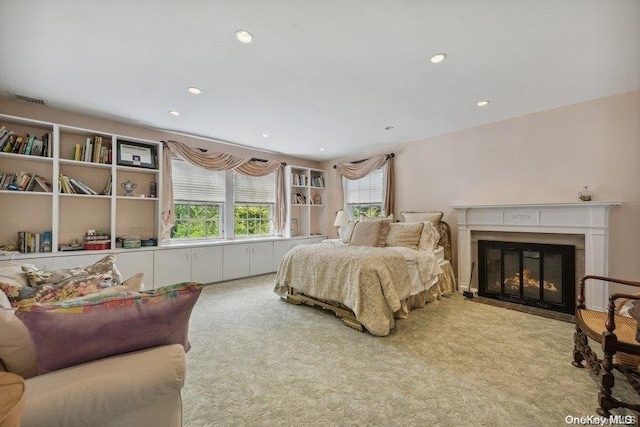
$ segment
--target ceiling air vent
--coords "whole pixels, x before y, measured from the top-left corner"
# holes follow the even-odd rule
[[[45,100],[28,96],[16,94],[12,94],[15,100],[39,105],[44,105],[46,106],[47,104]]]

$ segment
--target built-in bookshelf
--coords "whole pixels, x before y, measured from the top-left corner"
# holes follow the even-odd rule
[[[162,152],[161,143],[93,130],[5,115],[0,115],[0,201],[3,221],[0,230],[0,244],[5,249],[15,247],[23,252],[28,246],[30,252],[58,252],[62,249],[83,249],[84,238],[90,230],[101,235],[109,235],[111,248],[115,248],[117,236],[136,234],[143,240],[157,239],[160,231],[159,215],[160,199],[157,189],[162,178],[160,157]],[[117,149],[123,140],[140,148],[153,156],[150,162],[140,164],[117,157]],[[27,246],[19,236],[27,236]],[[41,244],[41,236],[45,236],[45,244]],[[25,145],[32,141],[30,150]],[[25,144],[23,149],[15,144]],[[129,192],[123,189],[125,182]]]
[[[287,236],[302,236],[327,235],[326,224],[326,171],[317,169],[295,166],[287,166],[285,172],[287,183],[286,187],[287,207],[287,216],[289,220],[287,226]]]

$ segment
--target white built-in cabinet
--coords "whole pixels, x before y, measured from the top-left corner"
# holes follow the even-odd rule
[[[151,289],[187,281],[211,283],[275,272],[285,254],[296,245],[320,242],[327,236],[326,174],[324,170],[294,166],[286,166],[287,219],[286,237],[297,236],[293,238],[241,242],[231,241],[186,247],[145,247],[137,249],[116,248],[116,237],[133,234],[145,239],[158,238],[161,231],[161,220],[162,144],[158,142],[65,125],[0,114],[0,125],[19,136],[33,135],[40,141],[47,139],[50,151],[41,155],[0,152],[0,172],[18,174],[22,172],[40,177],[50,184],[50,192],[35,184],[30,191],[0,190],[0,246],[16,242],[19,230],[35,234],[51,231],[51,252],[26,253],[17,255],[14,262],[32,264],[41,269],[60,269],[91,265],[111,252],[119,253],[116,263],[125,280],[143,271],[145,287]],[[60,247],[77,240],[81,245],[88,229],[108,234],[111,248],[106,250],[61,251]],[[111,153],[107,157],[77,160],[75,147],[85,147],[89,141],[97,141]],[[63,191],[58,183],[60,174],[79,181],[95,190],[97,194],[71,194]],[[125,164],[128,155],[135,152],[137,146],[151,156],[151,164]],[[133,183],[133,195],[125,195],[124,182]],[[125,144],[128,151],[119,157],[117,149]],[[0,266],[10,263],[10,256],[2,256]],[[103,193],[111,181],[111,191]]]
[[[289,220],[286,229],[286,235],[290,237],[297,236],[324,236],[328,235],[327,224],[327,216],[326,171],[318,169],[288,165],[285,170],[286,181],[287,213]]]
[[[255,242],[253,243],[244,243],[223,245],[223,256],[224,261],[223,276],[223,280],[230,280],[243,277],[265,274],[273,271],[274,255],[273,242]]]

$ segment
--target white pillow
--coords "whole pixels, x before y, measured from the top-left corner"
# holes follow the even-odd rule
[[[441,220],[443,216],[443,212],[435,211],[430,212],[400,212],[405,222],[417,222],[430,221],[435,225]]]
[[[0,310],[5,309],[12,309],[12,307],[5,293],[1,290],[0,291]]]
[[[397,223],[391,223],[389,229],[385,245],[391,247],[406,247],[412,249],[417,250],[423,227],[423,223],[421,222],[414,223],[404,222],[399,222]]]
[[[430,221],[423,221],[424,226],[422,231],[418,245],[418,250],[432,250],[437,248],[439,243],[440,237],[439,233],[434,224]]]
[[[29,286],[28,278],[26,274],[22,268],[23,266],[27,267],[36,268],[34,265],[30,264],[11,263],[0,267],[0,282],[5,283],[16,286],[24,287]]]

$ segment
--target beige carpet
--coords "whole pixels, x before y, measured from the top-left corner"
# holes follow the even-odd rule
[[[412,312],[409,319],[400,320],[389,337],[380,338],[348,328],[333,313],[302,305],[294,306],[282,301],[272,292],[274,274],[206,286],[193,312],[190,329],[191,350],[187,356],[187,379],[183,393],[185,426],[565,426],[565,417],[595,415],[597,384],[588,370],[570,365],[574,325],[567,323],[470,301],[457,294]]]

